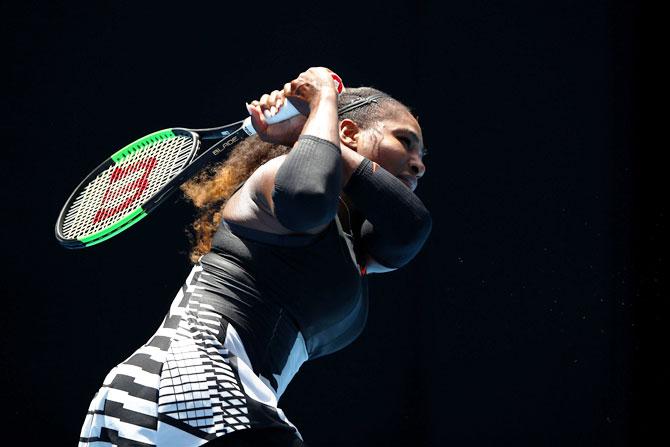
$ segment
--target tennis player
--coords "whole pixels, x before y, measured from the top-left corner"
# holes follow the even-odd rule
[[[400,269],[414,258],[428,237],[432,224],[430,214],[414,191],[425,172],[423,138],[419,124],[407,107],[387,94],[369,87],[350,88],[338,96],[328,68],[310,68],[283,87],[247,105],[258,134],[237,146],[226,161],[201,173],[181,187],[200,212],[191,229],[193,268],[157,332],[130,357],[112,369],[92,401],[81,432],[79,446],[158,446],[163,447],[306,446],[301,434],[278,406],[278,401],[302,363],[338,351],[356,339],[365,325],[368,308],[367,275]],[[289,100],[305,114],[270,126],[266,121]]]

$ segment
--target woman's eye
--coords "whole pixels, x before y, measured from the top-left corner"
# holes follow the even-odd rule
[[[408,149],[410,149],[411,145],[411,143],[409,139],[407,137],[402,137],[397,137],[397,139]]]

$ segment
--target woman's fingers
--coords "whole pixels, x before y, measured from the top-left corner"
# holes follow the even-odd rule
[[[267,119],[271,116],[270,109],[273,106],[270,102],[270,95],[268,94],[264,94],[260,99],[260,104],[262,112]]]
[[[268,102],[269,98],[269,95],[267,94],[263,94],[260,99],[259,102],[262,110],[265,110],[269,108]]]
[[[274,90],[269,94],[265,94],[261,96],[260,100],[251,102],[252,105],[257,104],[260,108],[262,114],[267,117],[274,116],[285,102],[285,94],[283,90]]]
[[[253,127],[258,131],[263,132],[267,129],[267,124],[263,116],[263,114],[258,101],[252,101],[252,103],[247,105],[247,108],[250,114],[251,119]]]
[[[273,90],[275,91],[271,92],[270,97],[268,103],[270,106],[269,110],[271,115],[274,116],[278,110],[280,106],[279,102],[280,98],[280,96],[279,98],[280,92],[277,90]]]

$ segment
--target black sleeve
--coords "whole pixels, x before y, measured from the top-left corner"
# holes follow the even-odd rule
[[[366,218],[361,229],[361,238],[363,249],[384,266],[398,269],[413,259],[423,246],[432,228],[432,219],[429,212],[421,201],[404,183],[377,164],[365,159],[360,164],[343,190],[356,207]]]
[[[338,198],[341,191],[342,173],[342,161],[340,148],[331,142],[320,138],[308,135],[302,135],[289,153],[276,174],[274,189],[272,194],[275,215],[280,223],[285,227],[294,231],[304,231],[329,222],[336,216],[338,204]]]

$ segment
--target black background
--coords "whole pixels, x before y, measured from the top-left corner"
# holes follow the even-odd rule
[[[347,349],[304,366],[283,397],[280,405],[311,446],[538,446],[640,446],[654,435],[664,414],[654,411],[661,374],[654,350],[665,317],[656,306],[667,289],[663,278],[666,204],[657,197],[661,169],[652,157],[660,148],[643,138],[640,8],[627,1],[566,1],[558,2],[473,0],[447,3],[389,1],[321,4],[198,3],[139,5],[135,2],[98,2],[89,6],[50,2],[2,3],[5,77],[3,167],[4,261],[2,338],[3,422],[25,440],[20,445],[74,445],[89,402],[108,371],[152,336],[189,269],[184,231],[194,212],[176,196],[150,218],[115,239],[89,250],[66,251],[53,238],[53,225],[62,204],[82,177],[113,151],[148,132],[172,126],[207,127],[235,121],[245,115],[244,102],[280,86],[311,65],[334,68],[349,86],[371,85],[394,94],[417,112],[428,150],[427,173],[416,192],[433,213],[434,230],[423,252],[404,270],[371,277],[371,311],[365,333]]]

